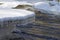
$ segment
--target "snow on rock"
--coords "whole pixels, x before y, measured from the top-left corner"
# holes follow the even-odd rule
[[[20,5],[33,5],[31,3],[25,2],[20,2],[19,6]]]
[[[48,1],[46,0],[15,0],[18,1],[26,1],[30,3],[34,3],[44,1]]]
[[[19,5],[19,2],[1,2],[4,4],[0,5],[1,8],[11,8],[16,6]]]
[[[39,9],[40,7],[40,9],[44,9],[47,8],[45,9],[49,8],[49,4],[44,2],[38,2],[40,3],[36,3],[35,6],[35,7]]]
[[[49,1],[50,5],[54,5],[52,6],[57,5],[58,5],[58,2],[56,1]]]
[[[11,1],[11,2],[16,0],[0,0],[1,1]]]
[[[13,1],[15,2],[0,2],[0,3],[4,3],[1,5],[0,4],[0,8],[11,8],[15,7],[19,5],[33,5],[31,3],[23,2],[17,2]]]
[[[14,9],[0,9],[0,19],[2,22],[4,18],[4,20],[14,19],[12,20],[17,19],[24,19],[30,17],[35,16],[34,12],[26,11],[28,10],[18,9],[20,10],[16,9],[18,10]]]
[[[1,1],[9,2],[16,1],[26,1],[30,3],[33,3],[41,1],[48,1],[46,0],[0,0]]]
[[[59,15],[60,11],[60,5],[58,4],[57,3],[52,6],[50,3],[51,2],[39,2],[34,4],[34,8],[37,9],[37,10],[42,12],[43,13],[48,13],[52,14]],[[53,3],[53,2],[52,1],[52,3]]]
[[[39,11],[44,12],[48,11],[50,9],[50,5],[46,2],[39,2],[34,4],[34,8],[35,8]],[[45,10],[47,11],[44,11]]]
[[[56,6],[52,6],[50,11],[54,12],[53,13],[53,14],[60,15],[60,5],[54,5]]]

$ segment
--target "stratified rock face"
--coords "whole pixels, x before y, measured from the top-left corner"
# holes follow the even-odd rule
[[[57,4],[57,2],[54,2],[54,6],[51,6],[51,4],[48,3],[52,3],[53,4],[52,2],[53,2],[53,1],[52,2],[38,2],[38,3],[36,3],[34,6],[35,9],[37,9],[37,13],[36,14],[37,14],[37,16],[39,16],[39,17],[37,17],[39,20],[44,21],[44,22],[47,22],[48,24],[52,24],[53,22],[54,24],[56,23],[59,24],[59,20],[60,20],[60,18],[59,17],[60,15],[59,15],[60,8],[59,9],[60,5]],[[39,11],[41,11],[39,12]],[[40,18],[40,19],[39,19]]]
[[[31,12],[26,10],[18,9],[20,10],[16,9],[11,9],[7,10],[9,9],[4,10],[6,9],[1,9],[0,12],[0,38],[2,38],[7,35],[10,35],[11,33],[17,26],[24,25],[31,23],[33,23],[35,19],[35,15],[34,12]],[[8,12],[7,13],[7,11],[8,11]]]
[[[2,36],[2,40],[5,40],[6,39],[6,40],[60,40],[60,25],[59,24],[60,24],[60,22],[59,23],[60,19],[59,19],[59,16],[57,16],[53,14],[50,14],[50,13],[43,13],[41,11],[39,11],[33,7],[29,5],[19,5],[15,7],[14,9],[12,8],[12,9],[9,9],[11,11],[12,10],[13,11],[14,10],[14,12],[13,12],[14,14],[12,15],[11,16],[15,15],[15,13],[17,13],[16,16],[20,16],[20,17],[16,17],[11,19],[13,19],[5,20],[8,19],[7,17],[4,21],[3,19],[1,19],[0,24],[1,24],[0,27],[1,28],[0,30],[3,29],[2,31],[0,31],[1,32],[1,35],[4,35]],[[31,12],[28,12],[26,13],[26,11],[25,10],[29,10],[29,11],[32,11],[36,13],[36,16],[35,16],[35,14]],[[14,27],[14,31],[12,32],[12,34],[10,34],[12,30],[12,27]],[[7,10],[10,15],[12,12],[10,12]],[[35,21],[35,17],[36,17],[36,21]],[[5,11],[6,9],[4,9]],[[25,10],[23,10],[24,8]],[[28,15],[27,17],[26,15]],[[27,24],[26,26],[25,24]],[[17,31],[15,31],[16,29]],[[48,9],[47,7],[46,8]],[[16,12],[16,11],[18,11]],[[20,14],[20,13],[22,13]],[[17,14],[19,14],[17,15]],[[24,16],[22,17],[22,16]],[[33,22],[35,22],[33,23]],[[5,28],[5,27],[7,27]],[[5,33],[5,32],[7,32]],[[3,38],[5,38],[3,39]],[[21,11],[22,10],[22,11]],[[1,12],[2,13],[2,12]],[[5,12],[4,13],[5,13]],[[31,14],[30,14],[31,13]],[[7,15],[6,16],[7,16]],[[4,17],[4,16],[3,16]],[[1,18],[1,17],[0,18]],[[3,20],[3,21],[2,21]],[[23,25],[24,24],[24,25]],[[15,28],[16,27],[16,28]]]

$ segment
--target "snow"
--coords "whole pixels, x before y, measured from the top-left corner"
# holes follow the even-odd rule
[[[15,0],[18,1],[26,1],[30,3],[34,3],[44,1],[48,1],[46,0]]]
[[[50,9],[50,5],[46,2],[39,2],[34,4],[34,8],[38,9],[38,11],[44,12],[45,9],[46,11],[45,12]]]
[[[35,3],[34,5],[34,9],[35,7],[37,10],[42,12],[43,13],[48,13],[52,14],[59,15],[60,11],[60,4],[56,3],[52,6],[52,3],[53,3],[55,2],[37,2],[39,3]],[[50,3],[51,3],[50,5],[49,3]]]
[[[47,1],[45,0],[0,0],[0,2],[4,1],[7,2],[18,1],[26,1],[30,3],[34,3],[42,1]]]
[[[20,10],[16,9],[18,10],[14,9],[0,9],[0,21],[12,19],[14,20],[15,19],[23,19],[34,16],[35,15],[34,12],[26,11],[28,10],[18,9]]]
[[[5,1],[5,2],[8,1],[16,1],[14,0],[0,0],[0,2]]]
[[[48,2],[52,5],[58,5],[58,2],[56,1],[50,1]]]
[[[52,6],[50,11],[54,12],[53,13],[53,14],[60,15],[60,6],[58,5],[54,5],[56,6]]]
[[[46,9],[50,7],[48,3],[40,2],[36,4],[36,6],[37,8]]]
[[[25,2],[19,2],[13,1],[15,2],[0,2],[0,3],[4,3],[1,5],[0,4],[0,8],[11,8],[15,7],[19,5],[33,5],[31,3]]]
[[[16,6],[19,5],[19,2],[0,2],[0,3],[4,3],[1,5],[0,4],[0,8],[11,8]]]

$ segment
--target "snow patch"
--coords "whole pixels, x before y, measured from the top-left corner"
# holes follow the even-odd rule
[[[5,19],[3,20],[14,19],[12,20],[17,19],[24,19],[30,17],[35,16],[34,12],[26,11],[28,10],[18,9],[20,10],[16,9],[18,10],[14,9],[0,9],[0,20],[1,20]]]
[[[57,15],[59,15],[60,11],[60,4],[57,3],[51,2],[39,2],[34,4],[34,8],[38,9],[37,10],[42,12],[43,13],[49,13]],[[54,3],[53,7],[52,5]],[[51,3],[51,4],[50,5],[50,3]]]
[[[15,7],[19,5],[33,5],[31,3],[23,2],[0,2],[0,3],[4,3],[1,5],[0,4],[0,8],[11,8]]]

